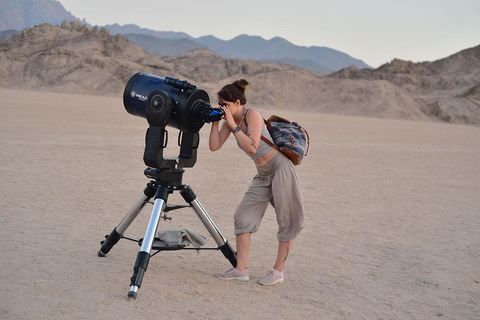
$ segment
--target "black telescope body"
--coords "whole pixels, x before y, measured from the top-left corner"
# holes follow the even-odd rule
[[[224,113],[223,109],[211,107],[208,93],[185,81],[168,77],[163,78],[141,72],[132,76],[125,87],[123,99],[125,108],[130,114],[147,119],[149,126],[145,140],[144,162],[147,166],[162,169],[167,169],[185,167],[193,167],[196,161],[197,151],[199,140],[199,131],[206,122],[220,121]],[[162,151],[167,147],[168,133],[165,129],[166,125],[180,130],[178,141],[180,152],[177,158],[165,158]]]
[[[219,121],[223,115],[223,110],[212,108],[210,102],[207,92],[187,82],[169,77],[163,78],[144,73],[136,73],[128,82],[125,88],[123,100],[125,108],[130,114],[141,117],[146,118],[151,126],[166,127],[167,125],[189,133],[195,133],[199,131],[203,125],[207,122]]]

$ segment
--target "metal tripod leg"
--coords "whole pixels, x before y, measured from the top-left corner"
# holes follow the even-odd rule
[[[102,246],[98,252],[98,256],[104,257],[121,238],[126,230],[131,224],[139,214],[143,208],[154,195],[155,195],[156,189],[154,182],[150,181],[144,191],[142,195],[132,207],[125,216],[116,228],[109,234],[103,242],[102,240]]]
[[[180,193],[187,203],[188,202],[190,204],[214,240],[215,240],[224,256],[229,260],[233,267],[236,267],[237,261],[237,257],[236,253],[222,234],[199,201],[190,186],[183,186]]]
[[[135,263],[133,276],[131,278],[131,287],[128,296],[129,301],[137,298],[137,291],[141,286],[144,274],[147,269],[150,257],[150,253],[154,240],[160,218],[167,200],[169,191],[167,187],[161,184],[156,191],[154,204],[152,212],[143,240],[141,248],[139,252]]]

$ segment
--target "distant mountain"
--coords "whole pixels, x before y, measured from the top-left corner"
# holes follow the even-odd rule
[[[16,30],[10,29],[11,30],[0,31],[0,40],[8,39],[12,37],[12,35],[17,34],[21,33],[20,32]]]
[[[371,68],[361,60],[355,59],[348,55],[339,51],[323,47],[305,47],[297,46],[282,38],[276,37],[270,40],[266,40],[259,36],[241,35],[228,41],[219,39],[213,36],[200,37],[195,39],[187,35],[183,39],[189,41],[179,42],[165,41],[165,39],[178,40],[182,38],[182,33],[163,33],[137,27],[132,29],[128,28],[121,29],[107,26],[110,30],[126,35],[129,40],[155,55],[164,55],[171,56],[188,52],[190,50],[200,48],[207,48],[223,56],[236,59],[243,59],[260,61],[265,62],[269,61],[288,64],[305,68],[315,71],[326,72],[334,72],[346,67],[353,66],[360,68]],[[146,38],[141,35],[147,34],[154,37]],[[131,30],[135,30],[135,34],[126,33]]]
[[[104,26],[109,30],[112,35],[120,34],[124,35],[131,34],[135,34],[148,35],[156,37],[162,39],[175,40],[186,39],[193,40],[194,38],[183,32],[163,31],[157,31],[145,28],[142,28],[138,26],[133,24],[129,24],[121,26],[118,24]]]
[[[276,37],[269,40],[266,40],[258,36],[241,35],[227,41],[221,40],[213,36],[200,37],[194,40],[201,44],[223,56],[240,59],[250,59],[264,61],[268,61],[287,62],[297,66],[306,67],[318,71],[337,71],[345,67],[354,66],[358,68],[371,68],[361,60],[355,59],[348,55],[339,51],[324,47],[318,47],[314,46],[308,47],[298,46],[280,37]]]
[[[168,56],[170,57],[179,55],[195,49],[204,48],[204,46],[197,43],[189,39],[185,38],[177,39],[173,39],[159,38],[155,36],[146,34],[125,34],[125,37],[131,41],[134,44],[144,49],[150,53],[156,56]]]
[[[61,3],[53,0],[0,0],[0,31],[12,29],[18,31],[44,23],[56,24],[60,25],[63,20],[75,21],[73,20],[81,21],[80,20],[65,10]]]

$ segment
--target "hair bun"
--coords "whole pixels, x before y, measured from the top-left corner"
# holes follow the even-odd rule
[[[243,93],[245,93],[246,86],[249,84],[247,80],[243,79],[241,79],[236,81],[232,84],[236,87]]]

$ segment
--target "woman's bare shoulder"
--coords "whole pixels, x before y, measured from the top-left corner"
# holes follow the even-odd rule
[[[247,121],[254,121],[258,122],[259,121],[263,121],[263,118],[260,113],[256,110],[252,108],[247,108],[246,117]]]

